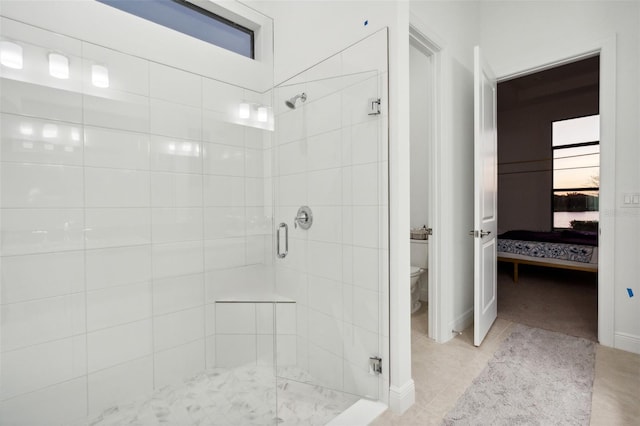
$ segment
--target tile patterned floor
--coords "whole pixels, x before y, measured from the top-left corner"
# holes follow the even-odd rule
[[[271,368],[251,366],[231,370],[223,369],[214,369],[206,371],[185,381],[179,385],[165,387],[155,392],[152,398],[110,408],[91,420],[77,423],[77,425],[106,426],[138,425],[143,426],[168,425],[222,425],[324,425],[358,400],[359,397],[295,381],[276,378]],[[302,377],[305,373],[299,372],[297,377]],[[289,376],[293,376],[294,372],[288,371]]]

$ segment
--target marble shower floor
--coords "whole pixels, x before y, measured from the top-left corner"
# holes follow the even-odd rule
[[[151,398],[117,406],[108,409],[98,416],[75,425],[108,426],[135,425],[145,426],[164,425],[226,425],[324,425],[357,401],[360,397],[292,380],[274,377],[273,368],[252,366],[232,369],[210,369],[177,385],[164,387],[155,392]],[[306,378],[304,372],[287,369],[286,377]]]

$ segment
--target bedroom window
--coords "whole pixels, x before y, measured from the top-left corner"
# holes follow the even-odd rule
[[[572,228],[578,230],[596,230],[599,218],[599,158],[600,154],[599,143],[599,115],[594,115],[553,122],[552,127],[553,173],[553,220],[554,228]]]

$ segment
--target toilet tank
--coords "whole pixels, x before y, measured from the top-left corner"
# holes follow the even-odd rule
[[[410,242],[411,243],[410,250],[411,265],[414,266],[420,267],[424,269],[428,269],[428,240],[415,240],[411,239]]]

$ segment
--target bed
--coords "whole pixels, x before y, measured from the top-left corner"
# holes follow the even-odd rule
[[[497,257],[498,261],[513,263],[513,281],[518,283],[518,265],[523,264],[566,269],[593,272],[597,272],[598,258],[598,246],[597,233],[567,230],[548,232],[543,232],[520,230],[506,232],[498,236]]]

